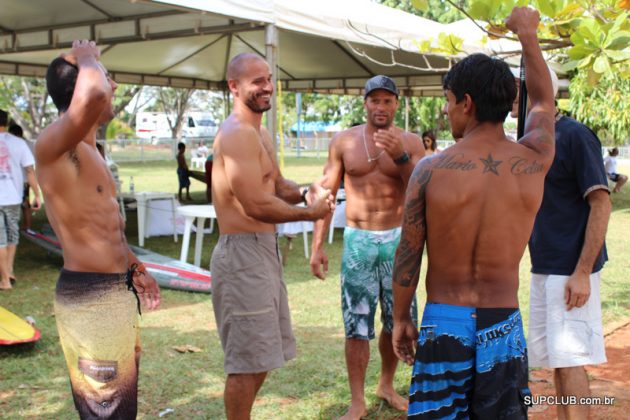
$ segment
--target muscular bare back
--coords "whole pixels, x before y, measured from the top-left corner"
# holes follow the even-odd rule
[[[544,177],[547,169],[535,151],[505,139],[488,142],[478,138],[470,138],[423,162],[424,169],[422,177],[425,182],[427,246],[429,261],[426,283],[428,301],[476,307],[517,307],[518,267],[531,231],[535,215],[541,202]]]
[[[127,247],[124,238],[124,226],[116,197],[116,187],[115,182],[104,160],[98,152],[94,144],[80,142],[73,150],[50,162],[38,160],[37,174],[39,183],[46,198],[46,214],[61,243],[64,253],[64,267],[69,270],[88,272],[124,272],[127,267]],[[44,131],[40,138],[55,142],[56,131],[54,123]]]

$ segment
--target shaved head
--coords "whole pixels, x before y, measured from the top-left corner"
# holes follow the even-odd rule
[[[244,72],[247,68],[248,63],[259,60],[267,63],[260,55],[253,53],[240,53],[231,59],[228,65],[227,72],[227,80],[239,80]]]

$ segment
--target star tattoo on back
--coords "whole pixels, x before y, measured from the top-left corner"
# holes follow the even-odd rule
[[[495,174],[495,175],[499,175],[497,168],[498,166],[502,161],[494,160],[493,159],[490,153],[486,159],[480,158],[479,159],[484,165],[483,173],[491,172]]]

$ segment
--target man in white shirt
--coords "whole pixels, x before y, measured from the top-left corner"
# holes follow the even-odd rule
[[[32,207],[35,211],[40,208],[40,194],[33,169],[34,158],[26,143],[21,139],[6,132],[8,123],[8,114],[0,109],[0,290],[8,290],[12,288],[11,284],[14,279],[13,267],[16,249],[19,238],[19,225],[20,207],[22,202],[24,178],[23,168],[26,172],[26,180],[33,191],[35,197]]]

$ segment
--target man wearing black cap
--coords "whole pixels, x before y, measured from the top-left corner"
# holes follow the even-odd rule
[[[415,165],[424,155],[423,144],[419,137],[394,126],[393,121],[398,105],[398,90],[392,78],[378,75],[366,82],[364,104],[367,114],[367,122],[339,133],[332,139],[321,185],[336,194],[343,176],[346,194],[346,210],[347,226],[344,232],[344,248],[341,272],[342,307],[346,340],[345,352],[352,399],[351,406],[343,419],[357,419],[367,414],[364,393],[365,374],[369,358],[369,340],[375,338],[374,319],[377,304],[380,299],[383,327],[379,340],[379,348],[382,360],[377,396],[384,399],[395,408],[404,411],[408,402],[394,391],[393,382],[397,361],[392,348],[392,268],[394,255],[399,239],[406,185]],[[328,258],[323,248],[324,238],[331,220],[330,216],[315,223],[310,265],[312,273],[323,280],[328,268]]]

